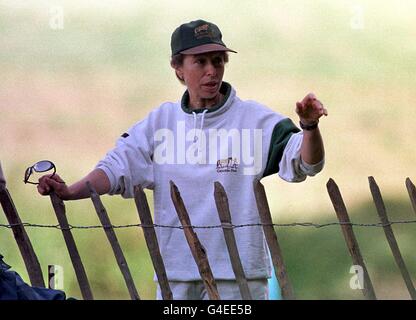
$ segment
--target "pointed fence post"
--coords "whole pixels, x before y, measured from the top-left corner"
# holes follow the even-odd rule
[[[45,288],[45,284],[40,264],[34,250],[30,240],[23,225],[6,185],[6,181],[2,169],[0,162],[0,202],[9,224],[11,226],[13,234],[20,251],[28,273],[32,286]]]
[[[84,267],[82,262],[77,248],[72,234],[70,230],[68,222],[65,211],[65,206],[63,201],[58,197],[53,190],[50,194],[50,198],[58,221],[70,256],[80,288],[82,296],[84,300],[93,300],[93,296],[88,280]]]
[[[359,248],[349,217],[346,207],[339,189],[337,185],[333,179],[329,179],[327,183],[327,190],[339,221],[341,226],[342,232],[344,236],[346,243],[354,265],[357,265],[362,267],[364,274],[364,287],[362,290],[365,298],[371,300],[375,300],[376,297],[372,283]]]
[[[399,268],[407,288],[412,299],[415,300],[416,298],[416,291],[411,279],[410,275],[408,271],[403,258],[401,254],[389,220],[387,214],[383,199],[382,198],[380,190],[374,178],[375,177],[368,177],[370,188],[377,211],[381,222],[382,222],[385,235],[394,257],[395,261]]]
[[[189,246],[198,268],[200,274],[210,299],[213,300],[219,300],[220,298],[217,288],[216,283],[211,270],[205,248],[203,246],[200,242],[197,235],[193,230],[190,219],[183,201],[178,190],[177,186],[170,180],[171,192],[171,197],[178,215],[180,221],[184,229],[184,233]]]
[[[134,188],[134,194],[135,202],[142,227],[145,239],[156,275],[158,280],[161,292],[162,298],[165,300],[172,300],[173,298],[162,257],[160,251],[156,234],[149,207],[145,193],[140,185],[136,185]]]
[[[410,179],[411,178],[407,178],[406,181],[406,185],[408,192],[412,205],[415,215],[416,213],[416,188],[415,186]]]
[[[229,208],[228,200],[227,195],[223,187],[219,182],[214,182],[214,195],[218,213],[222,226],[226,243],[230,258],[232,266],[240,291],[243,300],[252,300],[252,298],[242,264],[240,258],[235,237],[232,226],[231,215]]]
[[[253,180],[253,185],[257,206],[265,237],[268,245],[274,268],[275,275],[279,282],[282,298],[286,300],[294,300],[295,297],[291,283],[287,274],[286,268],[284,263],[283,256],[277,237],[277,235],[274,229],[271,215],[264,187],[259,180]]]
[[[87,181],[86,184],[90,192],[91,198],[98,216],[103,227],[107,237],[110,243],[118,265],[122,274],[129,292],[130,296],[132,300],[140,300],[140,297],[135,286],[130,270],[113,228],[110,219],[104,206],[98,194],[89,181]]]

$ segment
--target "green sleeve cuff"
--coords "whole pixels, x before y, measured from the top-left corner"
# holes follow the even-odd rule
[[[279,170],[279,164],[281,159],[283,155],[284,150],[292,134],[300,132],[300,129],[295,126],[291,119],[287,118],[278,122],[275,126],[273,130],[271,139],[266,167],[262,176],[265,177],[278,172]]]

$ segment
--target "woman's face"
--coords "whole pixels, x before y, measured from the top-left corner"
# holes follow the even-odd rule
[[[222,80],[224,73],[224,52],[210,52],[196,55],[185,55],[182,66],[177,68],[178,75],[183,79],[188,89],[191,101],[208,100],[216,99],[219,94],[219,90],[221,86]]]

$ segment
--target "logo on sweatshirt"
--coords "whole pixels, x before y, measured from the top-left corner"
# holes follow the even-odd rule
[[[218,173],[223,172],[237,172],[239,164],[238,159],[236,158],[229,157],[226,159],[222,159],[217,161],[216,169]]]
[[[157,164],[161,165],[166,164],[207,165],[213,165],[215,170],[219,173],[225,172],[230,173],[236,173],[240,172],[244,175],[256,175],[261,172],[263,159],[262,155],[263,147],[262,139],[263,133],[263,129],[219,129],[215,128],[204,130],[198,129],[194,129],[186,131],[185,121],[178,121],[175,130],[165,128],[156,130],[154,134],[154,146],[153,161]]]

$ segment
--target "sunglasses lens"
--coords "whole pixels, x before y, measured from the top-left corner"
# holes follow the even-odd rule
[[[27,182],[30,176],[31,170],[31,168],[27,168],[25,172],[25,174],[24,181]]]
[[[38,161],[33,167],[36,172],[44,172],[52,169],[55,166],[49,161]]]

